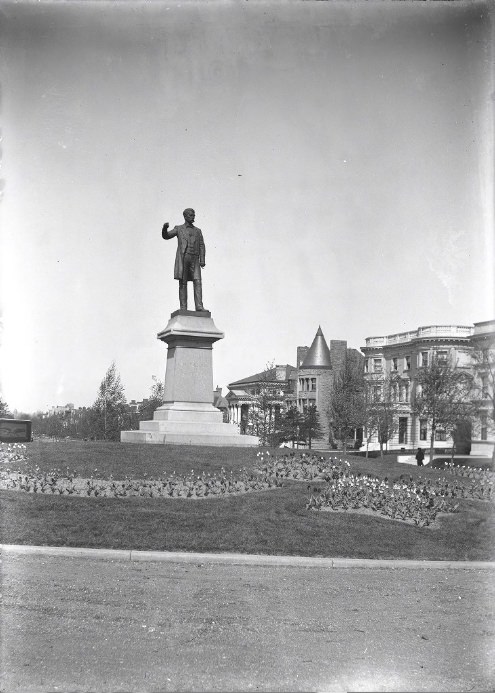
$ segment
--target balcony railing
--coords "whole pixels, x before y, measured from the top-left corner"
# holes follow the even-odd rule
[[[415,339],[421,338],[434,337],[454,338],[459,337],[469,337],[473,334],[474,328],[470,326],[450,325],[434,325],[430,326],[419,327],[416,331],[409,331],[381,337],[374,337],[366,338],[366,347],[376,347],[392,345],[409,342]]]

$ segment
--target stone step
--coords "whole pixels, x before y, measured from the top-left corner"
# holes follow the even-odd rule
[[[207,420],[184,420],[180,421],[154,420],[152,421],[143,421],[139,423],[139,430],[164,433],[190,434],[200,434],[239,435],[238,429],[231,424],[220,422],[211,422]]]
[[[221,446],[228,447],[256,447],[260,444],[258,437],[254,436],[240,435],[236,433],[222,435],[217,433],[210,434],[193,432],[185,433],[168,433],[157,431],[152,431],[141,430],[137,431],[121,431],[121,443],[128,443],[165,444],[188,445]]]

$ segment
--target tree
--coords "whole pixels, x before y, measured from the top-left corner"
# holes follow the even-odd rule
[[[253,401],[249,408],[248,415],[248,429],[250,434],[258,436],[260,445],[276,445],[279,439],[279,433],[281,426],[281,418],[279,413],[283,402],[283,396],[280,392],[280,383],[276,381],[274,363],[268,363],[264,371],[260,376],[257,385],[255,393],[251,395]]]
[[[472,417],[474,410],[472,399],[473,379],[471,374],[452,363],[452,359],[440,359],[432,355],[430,362],[418,370],[416,381],[416,387],[411,409],[415,416],[426,420],[430,427],[431,432],[430,445],[430,464],[433,459],[435,435],[438,429],[442,429],[452,437],[458,425]]]
[[[335,380],[328,412],[331,435],[336,440],[342,443],[344,454],[347,448],[347,442],[353,435],[354,430],[363,426],[365,415],[365,385],[364,376],[360,364],[346,358],[342,369]]]
[[[302,432],[303,420],[303,416],[296,406],[291,406],[285,411],[280,420],[280,428],[279,433],[280,437],[280,441],[291,441],[293,449],[297,443],[303,436]]]
[[[319,413],[316,406],[313,404],[306,408],[302,414],[302,422],[300,428],[303,439],[307,440],[309,449],[312,447],[312,440],[319,438],[324,434],[323,428],[320,422]]]
[[[130,423],[130,417],[124,392],[124,388],[122,384],[114,362],[113,361],[106,373],[106,374],[100,385],[97,398],[91,410],[91,436],[97,439],[109,440],[120,441],[120,431],[126,429]]]
[[[150,391],[150,397],[141,404],[139,408],[139,420],[144,421],[151,420],[156,409],[162,405],[164,401],[164,386],[163,382],[157,380],[156,376],[152,376],[154,382]]]
[[[10,414],[8,406],[1,396],[0,397],[0,417],[6,417],[10,418],[12,415]]]
[[[375,435],[380,445],[380,454],[383,458],[383,448],[397,431],[399,402],[398,391],[402,384],[401,377],[394,375],[390,375],[383,380],[366,382],[364,394],[363,418],[366,440],[366,456],[368,456],[368,445]]]

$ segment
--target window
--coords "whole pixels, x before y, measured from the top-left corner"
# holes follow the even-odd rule
[[[485,399],[489,397],[488,388],[488,375],[484,373],[481,377],[482,395],[483,398]]]
[[[392,358],[392,369],[393,371],[397,371],[398,369],[398,359],[399,358],[396,357]]]
[[[369,371],[369,359],[365,359],[364,365],[365,373],[368,373]]]
[[[447,364],[448,357],[448,353],[447,350],[440,350],[436,352],[436,355],[437,363],[443,365]]]
[[[424,351],[420,353],[420,360],[419,365],[422,366],[428,366],[428,351]]]
[[[382,386],[380,385],[376,385],[374,386],[373,387],[373,401],[381,401],[382,397]]]
[[[405,356],[404,359],[404,369],[406,370],[410,370],[411,364],[411,357],[409,356]]]
[[[487,414],[482,414],[480,418],[481,420],[481,440],[485,442],[488,438],[487,437],[488,430],[487,423]]]
[[[406,417],[399,417],[399,444],[406,444],[407,442],[407,436],[408,418]]]
[[[438,441],[446,441],[446,432],[444,429],[440,428],[438,428],[435,432],[435,440]]]
[[[421,441],[426,441],[427,439],[427,420],[425,419],[420,419],[420,426],[419,437]]]
[[[409,401],[409,382],[407,381],[402,383],[401,384],[399,390],[399,401],[401,402],[405,402]]]
[[[373,369],[375,373],[380,372],[382,372],[382,359],[380,358],[374,358],[373,361]]]
[[[312,377],[311,380],[311,391],[316,391],[316,377]]]

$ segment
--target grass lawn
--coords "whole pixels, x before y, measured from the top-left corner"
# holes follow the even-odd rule
[[[1,543],[155,550],[173,550],[367,558],[394,558],[452,560],[495,560],[495,527],[493,502],[460,500],[459,512],[439,517],[433,527],[417,527],[377,515],[308,511],[305,506],[311,492],[324,486],[323,482],[299,482],[286,480],[281,488],[226,497],[211,497],[195,500],[176,498],[89,498],[1,491]],[[42,471],[56,469],[65,472],[67,466],[80,477],[122,478],[165,477],[192,472],[251,469],[255,466],[257,451],[252,449],[141,445],[68,441],[55,443],[37,441],[27,445],[28,462],[14,464],[22,472],[37,465]],[[348,456],[352,469],[392,480],[403,474],[435,478],[444,473],[439,470],[398,464],[390,457],[370,460]]]

